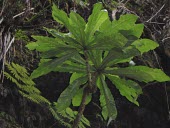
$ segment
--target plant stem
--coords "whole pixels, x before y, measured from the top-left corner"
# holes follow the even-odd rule
[[[79,108],[78,113],[75,120],[74,119],[73,127],[71,128],[78,128],[78,125],[80,121],[82,116],[85,109],[86,104],[85,106],[86,99],[89,94],[89,93],[88,89],[85,89],[83,93],[83,95],[81,103]]]
[[[88,84],[86,88],[84,88],[82,100],[78,111],[78,115],[77,113],[76,118],[74,121],[73,126],[72,128],[77,128],[82,116],[85,109],[86,104],[85,106],[85,104],[88,94],[89,96],[90,90],[92,87],[92,81],[90,69],[90,65],[88,59],[88,54],[86,50],[84,50],[84,54],[86,62],[86,70],[88,78]]]

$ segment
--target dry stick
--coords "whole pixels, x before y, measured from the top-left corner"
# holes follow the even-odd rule
[[[85,106],[87,105],[85,105],[88,94],[89,96],[90,90],[88,89],[92,88],[92,80],[90,70],[90,66],[88,60],[88,54],[86,50],[84,50],[84,52],[86,63],[86,69],[88,77],[88,84],[86,88],[84,89],[83,94],[82,100],[79,108],[78,113],[75,120],[74,121],[72,128],[77,128],[81,119],[82,116],[85,109]]]
[[[14,16],[13,15],[13,19],[14,19],[19,16],[23,15],[25,12],[25,11],[22,12]],[[31,8],[27,11],[31,11],[35,9],[34,8]]]
[[[156,16],[157,16],[160,11],[164,8],[165,4],[152,16],[149,20],[145,21],[148,22],[149,22]]]
[[[167,107],[168,113],[168,120],[170,120],[170,108],[169,99],[167,91],[167,85],[165,81],[164,83],[164,87],[166,98]],[[155,51],[153,49],[153,52],[159,67],[162,71],[164,71],[162,66],[160,64],[157,56]]]

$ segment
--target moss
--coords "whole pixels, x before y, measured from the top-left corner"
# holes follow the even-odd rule
[[[16,40],[22,40],[28,42],[29,40],[28,36],[26,35],[25,31],[24,31],[20,29],[16,31],[15,36]]]

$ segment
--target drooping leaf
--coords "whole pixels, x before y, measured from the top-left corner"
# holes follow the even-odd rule
[[[155,69],[144,66],[132,66],[134,67],[119,68],[107,69],[105,72],[108,74],[116,75],[130,78],[143,82],[148,82],[155,81],[162,82],[166,81],[170,81],[170,77],[165,74],[161,69]]]
[[[75,106],[80,106],[82,100],[83,94],[83,88],[82,88],[78,90],[76,94],[73,98],[72,101],[72,105]],[[91,100],[92,96],[93,95],[89,94],[86,99],[85,105],[86,104],[87,105]]]
[[[103,75],[102,75],[98,78],[97,83],[97,85],[100,90],[100,102],[102,109],[102,114],[105,120],[109,118],[113,120],[115,120],[115,119],[117,115],[117,110],[116,108],[114,99],[109,88],[108,88]]]
[[[121,95],[126,97],[129,101],[139,106],[139,103],[137,101],[138,96],[141,94],[142,94],[142,88],[135,82],[131,80],[129,80],[121,79],[120,77],[112,75],[107,75],[107,76],[116,87],[119,91]]]
[[[81,77],[80,77],[72,81],[70,85],[63,91],[57,101],[57,105],[56,108],[57,106],[57,111],[59,112],[66,109],[66,108],[70,106],[72,98],[73,98],[79,89],[79,86],[86,83],[87,81],[87,77],[85,76]]]

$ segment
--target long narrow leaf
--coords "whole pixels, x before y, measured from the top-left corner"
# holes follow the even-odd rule
[[[126,97],[129,101],[139,106],[139,103],[137,101],[138,96],[141,94],[142,94],[142,90],[140,86],[135,82],[131,80],[129,80],[121,79],[120,77],[112,75],[107,75],[107,78],[111,79],[110,80],[116,87],[119,91],[121,95]]]
[[[72,52],[72,53],[64,55],[62,57],[54,59],[44,63],[40,64],[40,65],[36,70],[35,69],[31,75],[32,78],[36,78],[40,76],[44,75],[52,71],[55,71],[55,68],[58,68],[56,67],[62,64],[62,63],[69,59],[77,53],[78,52]]]
[[[94,5],[93,11],[89,18],[88,19],[88,23],[87,23],[85,31],[86,33],[87,42],[89,42],[92,38],[92,37],[96,31],[97,30],[98,30],[100,26],[103,22],[109,18],[108,16],[108,12],[106,10],[102,10],[101,12],[102,7],[102,3],[98,3]]]
[[[75,72],[80,73],[86,73],[86,67],[82,65],[75,64],[73,65],[68,64],[64,64],[60,66],[59,65],[57,69],[56,67],[54,71],[62,72],[66,72],[73,73]]]
[[[109,88],[108,88],[106,83],[104,79],[104,77],[102,74],[97,81],[97,84],[100,90],[100,101],[102,109],[102,114],[105,120],[109,118],[110,121],[110,119],[113,120],[116,118],[117,114],[117,110],[116,108],[114,99],[111,93]]]
[[[52,15],[54,19],[55,20],[60,23],[63,24],[68,28],[69,28],[70,24],[69,26],[69,19],[66,13],[62,10],[58,9],[58,7],[54,4],[53,4],[52,8],[53,12],[52,10]]]
[[[159,69],[155,69],[144,66],[134,66],[132,67],[123,68],[107,69],[105,72],[105,73],[115,75],[117,75],[130,78],[143,82],[146,82],[157,81],[159,82],[170,81],[170,77],[166,75],[163,71]]]
[[[57,111],[59,112],[66,109],[66,108],[70,106],[71,102],[71,100],[75,95],[79,89],[79,86],[86,83],[87,81],[87,77],[85,76],[81,77],[80,77],[74,80],[61,94],[57,101],[57,105],[56,108],[57,106]]]
[[[72,29],[70,30],[72,34],[73,34],[77,41],[83,45],[85,42],[85,30],[84,32],[86,23],[84,20],[80,15],[74,12],[71,12],[70,14],[70,18],[69,22],[71,26]]]

